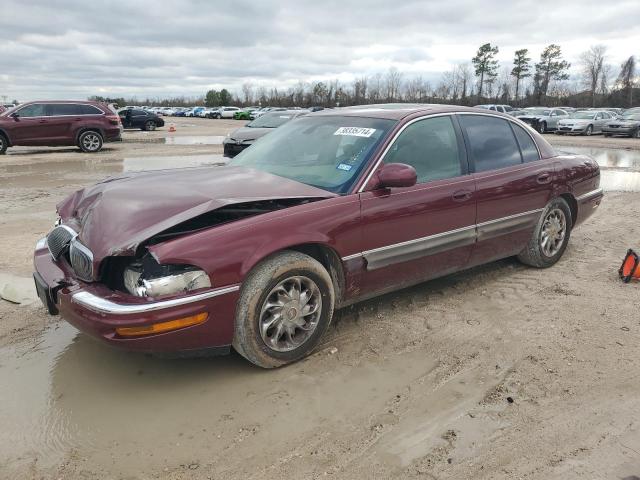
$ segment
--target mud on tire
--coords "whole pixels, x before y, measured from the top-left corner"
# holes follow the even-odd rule
[[[235,329],[233,344],[234,349],[252,363],[263,368],[275,368],[298,360],[306,356],[316,347],[331,321],[333,314],[335,299],[334,287],[330,275],[321,263],[309,256],[295,251],[283,251],[267,258],[254,267],[247,276],[242,286],[236,310]],[[277,351],[270,347],[263,338],[260,327],[263,308],[275,289],[284,281],[293,277],[305,277],[317,286],[321,300],[321,305],[316,325],[304,342],[295,348],[287,351]]]
[[[549,202],[543,211],[538,221],[530,239],[524,250],[518,255],[518,259],[523,263],[538,268],[546,268],[555,264],[562,256],[568,244],[573,224],[570,208],[565,200],[559,197]],[[564,214],[565,223],[564,228],[564,237],[555,252],[551,255],[546,254],[542,245],[543,230],[547,221],[552,213],[559,210]]]

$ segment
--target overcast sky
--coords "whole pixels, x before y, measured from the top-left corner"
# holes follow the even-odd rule
[[[640,54],[640,0],[566,0],[562,1],[474,0],[419,1],[409,0],[315,0],[271,1],[263,0],[121,1],[91,2],[84,0],[0,0],[0,95],[21,101],[49,98],[82,99],[90,95],[154,97],[203,95],[208,89],[225,87],[238,93],[243,82],[259,85],[285,87],[301,81],[338,79],[347,82],[355,77],[396,67],[407,76],[420,75],[433,81],[456,63],[469,61],[481,43],[490,42],[500,47],[499,59],[509,64],[516,48],[528,48],[536,60],[545,44],[559,43],[567,59],[577,66],[579,54],[593,44],[607,45],[610,62],[617,68],[627,56]]]

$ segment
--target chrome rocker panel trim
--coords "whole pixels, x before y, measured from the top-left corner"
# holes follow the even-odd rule
[[[98,296],[86,291],[80,291],[72,294],[71,301],[97,313],[117,315],[139,314],[183,305],[204,300],[240,290],[240,285],[232,285],[234,286],[223,287],[196,294],[173,299],[137,304],[131,304],[117,303]]]
[[[599,196],[602,196],[604,193],[602,188],[598,188],[598,189],[588,192],[576,198],[578,202],[583,202]]]

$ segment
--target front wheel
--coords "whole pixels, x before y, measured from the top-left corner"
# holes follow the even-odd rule
[[[547,128],[546,126],[546,122],[540,122],[538,126],[538,132],[542,134],[544,134],[545,133]]]
[[[591,125],[589,125],[585,131],[584,134],[586,136],[591,136],[593,132],[593,126]]]
[[[0,134],[0,155],[1,155],[5,154],[8,147],[8,141],[6,137],[2,134]]]
[[[93,131],[85,131],[79,136],[78,143],[79,148],[84,152],[89,153],[94,153],[100,151],[102,147],[103,143],[103,139],[100,133]]]
[[[148,131],[152,131],[156,130],[157,125],[156,124],[154,121],[147,121],[144,125],[143,130]]]
[[[555,264],[562,256],[566,248],[568,243],[573,222],[570,209],[566,201],[561,198],[556,198],[549,203],[543,211],[532,235],[525,249],[518,255],[518,259],[525,264],[539,268],[546,268]]]
[[[334,307],[334,287],[329,273],[318,261],[304,254],[294,251],[285,251],[267,258],[255,267],[248,275],[242,287],[237,306],[233,345],[236,351],[254,364],[264,368],[275,368],[298,360],[306,356],[316,347],[331,321]]]

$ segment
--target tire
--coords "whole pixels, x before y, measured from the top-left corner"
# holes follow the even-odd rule
[[[543,211],[537,223],[534,231],[525,249],[518,255],[518,259],[523,263],[527,265],[539,268],[547,268],[555,264],[562,256],[568,244],[573,223],[571,215],[571,211],[566,201],[560,197],[550,201]],[[561,226],[562,230],[557,233],[562,233],[562,240],[554,232]],[[549,235],[549,230],[551,230],[550,236],[551,240],[547,237],[547,243],[544,242],[544,238]],[[558,218],[563,219],[557,224],[555,223]]]
[[[145,131],[154,131],[157,127],[157,126],[155,122],[156,121],[150,120],[144,124],[143,129]]]
[[[1,155],[5,154],[8,147],[8,141],[6,137],[2,134],[0,134],[0,155]]]
[[[584,132],[584,135],[587,136],[591,136],[593,132],[593,126],[591,125],[590,124]]]
[[[233,344],[234,349],[252,363],[263,368],[275,368],[298,360],[306,356],[316,347],[331,321],[334,309],[335,295],[331,277],[325,268],[315,259],[296,251],[283,251],[267,258],[251,270],[242,286],[237,306]],[[303,307],[300,303],[301,292],[306,293],[312,297]],[[317,309],[305,315],[298,315],[309,305]],[[290,296],[284,292],[295,291],[295,284],[299,285],[298,297],[294,294]],[[308,330],[297,327],[300,322],[307,326]],[[267,307],[267,299],[272,304]],[[289,329],[294,330],[291,335]]]
[[[78,145],[81,150],[86,153],[95,153],[101,150],[103,145],[103,139],[102,135],[98,132],[93,130],[88,130],[81,133],[78,139]]]
[[[218,113],[216,114],[214,114],[213,118],[216,119],[221,119],[221,115]]]
[[[546,122],[542,121],[544,122],[540,122],[538,126],[538,132],[542,134],[543,134],[546,132],[547,126]]]

